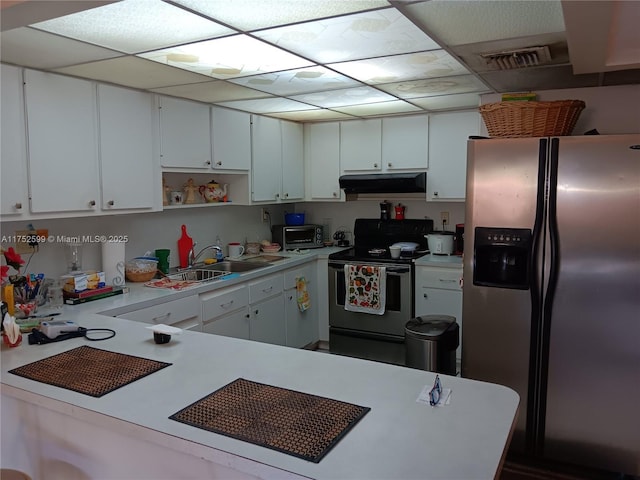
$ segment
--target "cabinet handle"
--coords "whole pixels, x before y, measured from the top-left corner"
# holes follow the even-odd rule
[[[388,167],[392,167],[392,163],[388,163],[387,165]]]
[[[269,286],[271,287],[261,290],[264,292],[262,293],[267,293],[272,291],[273,290],[273,286]]]
[[[445,283],[458,283],[458,280],[446,279],[444,279],[440,278],[439,281]]]
[[[378,168],[378,164],[376,163],[373,164],[374,168]]]
[[[333,192],[332,193],[333,197],[337,197],[337,193],[335,191]]]
[[[154,323],[158,323],[157,321],[164,318],[169,318],[171,314],[171,312],[168,312],[168,313],[155,317],[152,318],[152,319]]]
[[[115,203],[114,200],[111,200],[107,202],[107,203],[109,207],[113,207]]]
[[[246,314],[245,317],[246,318],[250,318],[250,314]]]
[[[234,302],[233,298],[232,300],[229,301],[229,302],[221,304],[220,305],[221,308],[227,308],[231,306]]]
[[[259,314],[259,310],[257,309],[253,312],[257,315]]]
[[[290,302],[292,300],[293,298],[293,297],[291,294],[289,297]]]
[[[277,194],[276,192],[275,197],[277,200],[280,196],[280,194],[278,193]]]
[[[88,203],[89,207],[95,207],[96,203],[96,201],[94,200],[90,200]]]
[[[222,166],[222,162],[221,161],[217,161],[219,162],[216,162],[217,167],[218,166]]]
[[[289,194],[288,196],[288,193],[285,193],[284,196],[284,198],[288,198]]]
[[[423,299],[424,297],[425,299],[428,298],[428,297],[427,293],[424,293],[423,295]]]
[[[205,161],[204,164],[207,165],[211,165],[211,162],[209,161]]]
[[[437,191],[433,193],[433,196],[436,197],[438,196],[438,192]]]
[[[18,210],[22,209],[22,203],[19,202],[14,205],[14,207],[17,211]]]

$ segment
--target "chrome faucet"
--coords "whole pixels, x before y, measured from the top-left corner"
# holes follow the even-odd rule
[[[189,252],[188,257],[188,268],[193,267],[198,259],[205,251],[210,250],[215,250],[223,254],[221,247],[215,244],[210,245],[206,246],[200,250],[197,254],[194,254],[194,248],[197,244],[195,241]]]

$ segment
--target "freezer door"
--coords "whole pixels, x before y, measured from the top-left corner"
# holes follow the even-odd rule
[[[530,354],[532,303],[532,289],[526,285],[521,288],[502,288],[498,286],[474,285],[474,268],[490,263],[476,257],[475,231],[484,227],[494,232],[499,229],[516,229],[533,230],[536,217],[537,190],[540,156],[540,139],[510,139],[470,140],[468,146],[467,202],[465,224],[465,241],[463,299],[463,327],[462,376],[505,385],[515,390],[520,396],[519,414],[511,446],[514,451],[524,451],[530,376]]]
[[[640,337],[640,135],[565,137],[559,140],[557,198],[557,218],[559,267],[550,323],[545,323],[545,333],[549,340],[544,453],[547,457],[634,475],[640,474]],[[465,330],[469,323],[465,316]]]

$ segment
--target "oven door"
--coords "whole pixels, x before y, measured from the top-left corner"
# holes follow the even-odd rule
[[[413,317],[413,286],[411,265],[385,264],[386,270],[386,290],[385,311],[384,315],[379,315],[348,311],[344,309],[346,293],[344,269],[345,262],[335,262],[329,262],[329,326],[357,332],[365,332],[373,334],[388,335],[404,338],[404,330],[406,323]]]

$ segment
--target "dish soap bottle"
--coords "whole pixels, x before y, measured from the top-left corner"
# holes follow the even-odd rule
[[[224,255],[222,251],[222,243],[220,238],[217,234],[215,242],[219,250],[216,251],[216,260],[219,262],[224,260]]]

